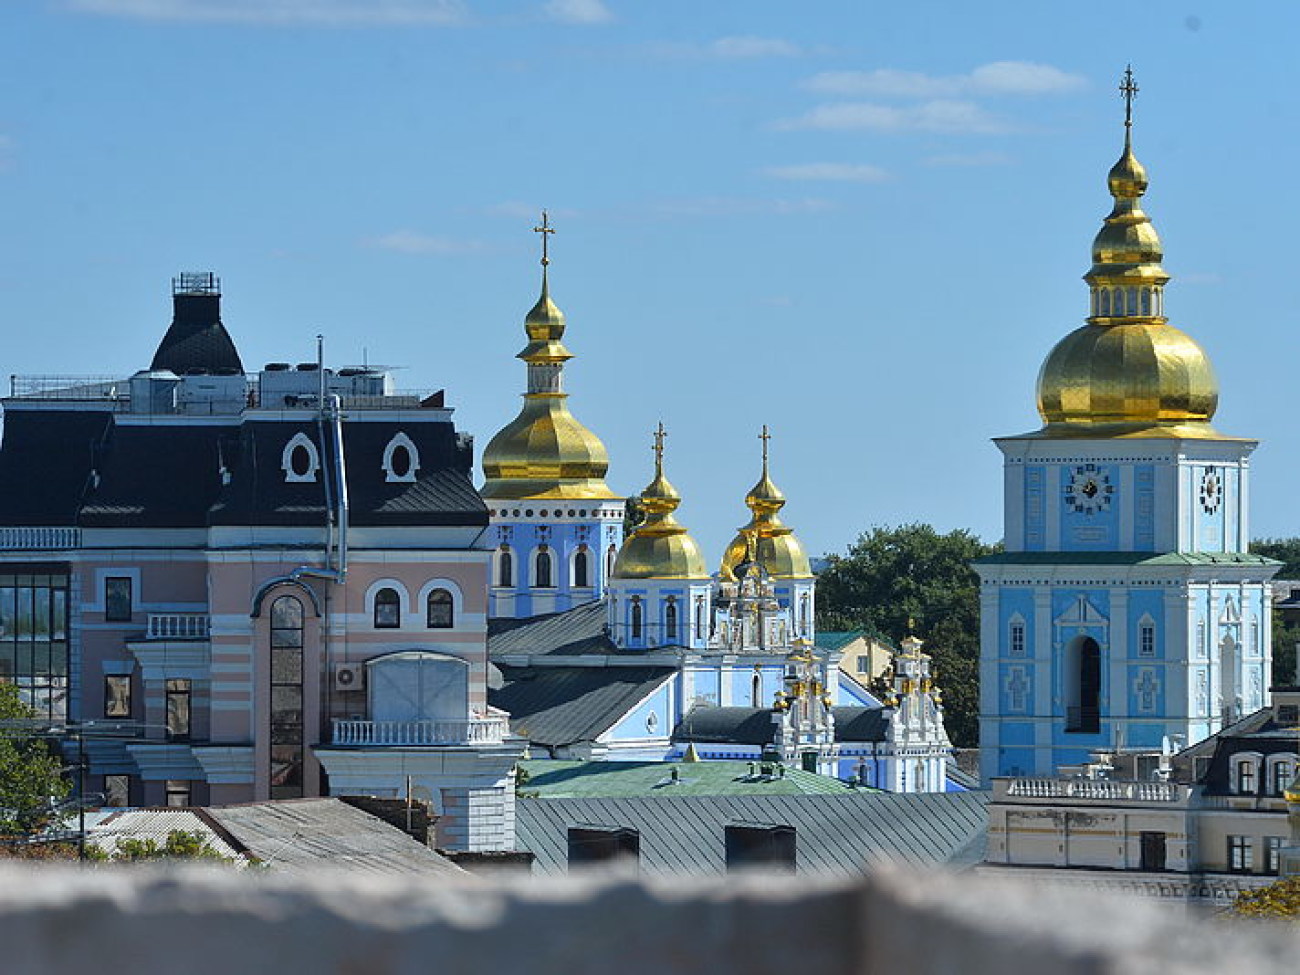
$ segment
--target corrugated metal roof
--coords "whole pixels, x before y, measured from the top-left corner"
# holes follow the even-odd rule
[[[797,866],[800,872],[849,876],[886,862],[970,866],[982,860],[987,822],[987,792],[956,793],[735,796],[706,796],[522,800],[517,803],[517,839],[519,847],[535,854],[537,873],[564,872],[567,868],[567,829],[579,825],[632,827],[640,831],[640,869],[647,874],[717,874],[725,872],[724,826],[734,823],[758,823],[796,827]]]
[[[118,842],[123,839],[153,840],[162,847],[170,833],[180,831],[196,834],[203,838],[211,848],[223,856],[242,862],[247,862],[244,849],[202,815],[197,809],[153,809],[123,810],[107,817],[99,824],[88,830],[87,842],[111,853],[117,849]]]
[[[606,632],[607,608],[604,600],[597,600],[560,613],[543,615],[521,620],[489,620],[488,648],[490,657],[518,655],[538,656],[607,655],[620,652]]]
[[[676,670],[665,667],[616,667],[612,668],[568,667],[502,668],[505,684],[498,690],[489,689],[489,704],[510,713],[510,730],[534,743],[550,746],[560,746],[595,740],[637,704],[671,677]]]
[[[574,761],[533,760],[520,763],[521,768],[529,774],[524,791],[538,793],[541,798],[607,798],[641,796],[722,795],[840,795],[859,790],[837,779],[788,767],[780,774],[762,775],[762,763],[740,761],[662,762]],[[671,778],[674,771],[679,775],[676,781]]]
[[[318,869],[324,866],[358,872],[379,874],[464,875],[463,870],[397,828],[336,798],[273,801],[205,809],[208,815],[263,863],[278,869],[295,870]]]

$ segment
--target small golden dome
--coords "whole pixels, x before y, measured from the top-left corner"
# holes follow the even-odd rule
[[[664,429],[661,423],[655,435],[656,466],[654,479],[639,496],[647,518],[624,543],[616,558],[612,573],[614,579],[708,579],[708,574],[704,560],[695,541],[673,515],[681,500],[680,496],[664,475],[662,461]]]
[[[1163,290],[1170,277],[1161,265],[1163,250],[1157,231],[1139,205],[1148,185],[1146,170],[1132,153],[1129,114],[1123,153],[1108,173],[1108,188],[1115,204],[1092,243],[1093,265],[1084,277],[1090,286],[1092,307],[1087,323],[1064,337],[1046,357],[1038,378],[1037,405],[1045,426],[1036,436],[1220,438],[1210,425],[1218,403],[1218,384],[1207,356],[1194,340],[1167,322],[1163,306]],[[1131,72],[1126,72],[1122,92],[1135,93]]]
[[[483,455],[484,484],[480,492],[484,498],[504,500],[547,499],[599,500],[617,498],[604,481],[609,465],[608,454],[602,442],[570,413],[562,387],[563,364],[572,356],[561,342],[565,329],[565,317],[550,297],[546,267],[549,262],[544,249],[541,296],[524,321],[529,343],[517,357],[528,363],[528,387],[520,413],[491,439]],[[544,215],[541,229],[544,243],[551,231]]]
[[[765,425],[760,436],[763,442],[763,464],[760,479],[746,496],[745,502],[752,512],[751,522],[740,530],[724,552],[720,568],[720,577],[728,582],[736,579],[736,569],[751,559],[759,565],[773,578],[809,578],[812,574],[808,558],[792,529],[782,523],[777,514],[786,505],[786,498],[771,480],[768,471],[768,431]]]

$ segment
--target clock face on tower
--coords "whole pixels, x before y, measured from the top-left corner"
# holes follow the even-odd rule
[[[1085,464],[1074,467],[1064,488],[1064,500],[1067,507],[1075,512],[1091,515],[1108,509],[1114,493],[1114,488],[1108,475],[1094,464]]]
[[[1201,479],[1199,494],[1201,505],[1206,514],[1213,514],[1219,509],[1222,499],[1222,483],[1216,468],[1210,467],[1204,472]]]

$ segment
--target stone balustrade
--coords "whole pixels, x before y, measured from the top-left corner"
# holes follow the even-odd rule
[[[489,717],[454,720],[387,721],[337,720],[333,722],[332,744],[339,746],[421,746],[487,744],[499,744],[503,742],[507,729],[506,718]]]
[[[74,549],[81,546],[81,529],[74,527],[46,527],[24,526],[0,528],[0,550],[9,551],[20,551],[24,550],[43,551]]]
[[[876,975],[904,970],[911,975],[1004,975],[1009,972],[1050,972],[1054,975],[1220,975],[1291,971],[1295,942],[1294,927],[1180,916],[1165,905],[1112,893],[1103,895],[1006,880],[884,868],[862,880],[830,883],[783,875],[652,883],[603,875],[577,875],[525,883],[506,878],[385,876],[357,872],[239,872],[217,868],[166,871],[139,867],[91,869],[9,866],[0,871],[0,934],[6,975],[59,975],[121,969],[139,975],[185,971],[187,975],[280,975],[293,970],[325,975],[413,975],[431,972],[526,972],[530,975],[741,975],[787,975],[792,972]]]
[[[209,640],[210,624],[210,616],[204,613],[148,613],[146,638],[150,640]]]
[[[1189,791],[1188,787],[1171,782],[1062,778],[999,778],[993,780],[994,801],[1009,799],[1073,799],[1155,803],[1177,803],[1187,798]]]

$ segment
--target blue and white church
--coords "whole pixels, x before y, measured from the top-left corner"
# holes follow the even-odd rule
[[[750,513],[712,574],[690,532],[675,518],[682,499],[665,474],[663,424],[655,433],[653,478],[635,500],[640,523],[625,530],[626,500],[605,483],[610,461],[602,442],[570,413],[563,384],[565,318],[550,297],[547,274],[550,225],[543,214],[542,293],[525,320],[528,385],[519,415],[494,436],[484,453],[482,494],[492,519],[483,543],[494,551],[489,590],[490,706],[509,716],[512,731],[529,740],[532,758],[660,761],[680,758],[773,760],[895,791],[943,791],[950,745],[942,724],[942,700],[918,644],[899,656],[894,691],[882,701],[840,672],[839,649],[816,646],[815,578],[796,533],[778,517],[787,500],[769,476],[768,432],[762,429],[762,474],[743,500]]]
[[[1036,391],[1041,430],[994,440],[1004,457],[1005,551],[975,564],[981,583],[981,777],[1047,775],[1087,762],[1092,751],[1175,749],[1201,740],[1263,705],[1270,682],[1270,580],[1279,565],[1249,552],[1249,459],[1258,441],[1223,434],[1211,426],[1218,402],[1218,383],[1204,350],[1165,316],[1161,241],[1141,205],[1149,181],[1131,146],[1131,73],[1122,88],[1128,99],[1123,153],[1107,175],[1113,207],[1093,242],[1089,317],[1054,346],[1042,366]]]

